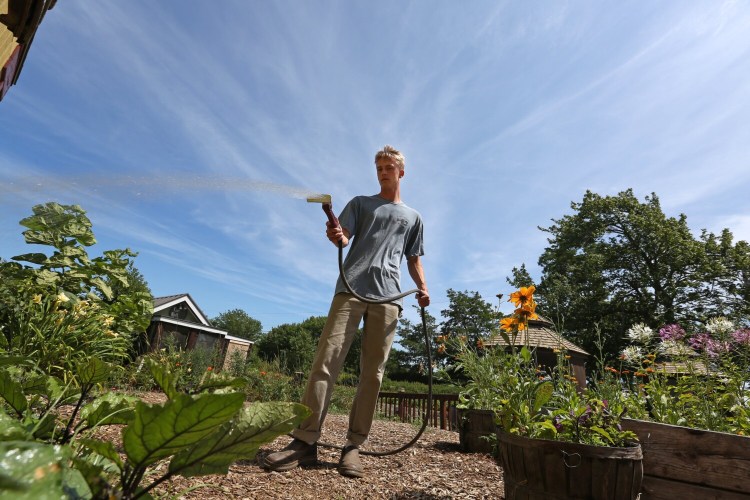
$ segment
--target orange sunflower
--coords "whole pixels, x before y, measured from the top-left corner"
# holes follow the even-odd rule
[[[509,302],[512,302],[516,307],[520,307],[526,304],[533,302],[533,295],[535,291],[535,287],[536,286],[532,285],[528,287],[522,287],[517,291],[512,293],[509,299]]]
[[[500,324],[501,329],[509,332],[513,331],[517,329],[519,325],[518,318],[514,317],[509,317],[501,319]]]

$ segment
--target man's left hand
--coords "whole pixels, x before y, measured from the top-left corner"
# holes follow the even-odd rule
[[[429,306],[430,302],[430,298],[429,294],[427,290],[420,290],[417,294],[417,298],[419,306],[424,308]]]

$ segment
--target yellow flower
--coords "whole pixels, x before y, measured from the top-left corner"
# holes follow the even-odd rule
[[[517,291],[512,293],[508,301],[511,302],[518,307],[528,303],[533,302],[533,294],[536,286],[532,285],[528,287],[522,287]]]
[[[32,302],[35,304],[41,304],[42,299],[42,295],[40,294],[35,294],[32,299]]]
[[[67,302],[70,300],[65,293],[61,292],[56,296],[56,299],[57,301],[62,303]]]
[[[102,321],[105,326],[109,326],[114,322],[114,318],[111,316],[105,316],[103,320]]]
[[[506,331],[513,331],[518,328],[518,319],[514,317],[503,318],[500,322],[500,328]]]
[[[538,315],[535,313],[536,303],[532,301],[525,304],[516,309],[514,313],[519,316],[520,320],[525,324],[529,320],[538,319]]]

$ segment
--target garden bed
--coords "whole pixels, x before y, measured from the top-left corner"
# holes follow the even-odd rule
[[[179,477],[155,490],[159,494],[177,495],[181,498],[207,500],[232,498],[241,499],[271,499],[284,498],[307,499],[364,499],[381,498],[394,499],[503,498],[502,470],[490,455],[464,453],[460,451],[457,432],[428,428],[415,446],[399,454],[382,458],[362,456],[366,476],[359,480],[342,477],[336,469],[340,451],[323,448],[319,449],[320,465],[283,473],[269,473],[260,468],[257,461],[270,452],[283,448],[289,441],[289,437],[281,437],[261,448],[256,460],[236,463],[226,476],[216,475],[194,478]],[[376,419],[370,436],[372,449],[380,450],[397,448],[412,439],[419,426]],[[321,441],[343,444],[349,416],[329,414]],[[147,394],[142,396],[146,402],[157,402],[164,399],[162,394]],[[119,443],[119,429],[112,428],[105,431],[112,440]],[[202,483],[209,486],[180,495],[179,493]]]
[[[750,438],[743,436],[637,420],[624,419],[623,426],[637,433],[642,446],[644,474],[642,499],[657,500],[679,498],[702,498],[731,499],[750,498],[750,486],[747,481],[750,476]]]

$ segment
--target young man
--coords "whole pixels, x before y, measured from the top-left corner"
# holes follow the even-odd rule
[[[381,382],[402,307],[401,300],[382,304],[371,304],[358,300],[347,289],[339,276],[327,321],[320,339],[302,403],[312,409],[312,415],[293,431],[294,440],[283,450],[267,456],[264,464],[267,469],[286,472],[300,465],[317,463],[317,444],[335,383],[360,323],[364,317],[359,383],[349,418],[347,440],[338,467],[341,474],[351,477],[362,477],[363,472],[358,449],[367,439],[372,423]],[[347,280],[357,294],[365,298],[382,299],[400,294],[400,266],[406,256],[409,274],[417,286],[419,306],[429,306],[430,299],[420,258],[423,253],[423,226],[420,214],[405,205],[400,199],[400,183],[405,173],[405,158],[399,151],[390,146],[386,146],[374,156],[380,192],[373,196],[357,196],[348,203],[339,217],[340,227],[333,228],[327,223],[326,237],[336,245],[351,246],[344,263]]]

